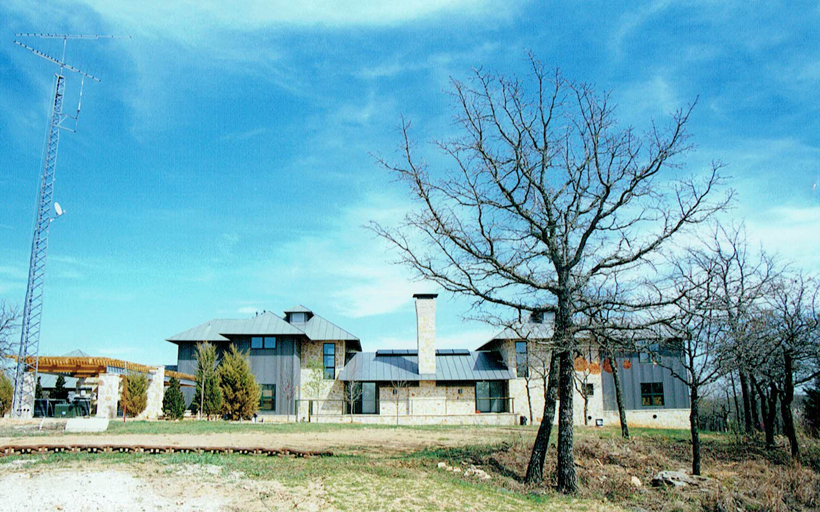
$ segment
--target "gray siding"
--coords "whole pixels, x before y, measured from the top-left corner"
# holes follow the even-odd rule
[[[689,399],[687,386],[671,374],[670,370],[663,366],[650,363],[641,363],[638,354],[632,354],[627,357],[619,355],[619,375],[622,387],[625,409],[630,410],[643,410],[689,408]],[[640,383],[662,382],[664,391],[664,407],[643,407],[641,401]],[[617,410],[613,375],[604,371],[602,375],[604,410]],[[679,357],[667,352],[664,356],[664,364],[672,364],[678,374],[682,375],[684,372]],[[629,370],[623,368],[623,361],[628,359],[633,364]]]
[[[300,342],[292,337],[277,336],[276,349],[260,349],[250,350],[250,338],[239,338],[232,340],[240,350],[250,351],[250,363],[253,374],[259,384],[276,384],[276,411],[263,411],[267,414],[286,414],[294,409],[294,399],[299,398],[295,394],[289,401],[286,396],[286,389],[288,385],[297,390],[299,385],[300,367]],[[184,373],[195,374],[196,370],[195,350],[196,342],[178,342],[178,363],[179,371]],[[183,388],[186,404],[190,404],[195,392],[194,388]],[[219,358],[229,347],[231,343],[216,343]]]

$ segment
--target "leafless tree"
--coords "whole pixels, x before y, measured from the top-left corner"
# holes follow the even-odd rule
[[[344,391],[344,398],[346,407],[350,417],[350,421],[352,424],[355,411],[356,402],[362,398],[363,394],[362,382],[351,381],[346,383]]]
[[[19,342],[15,336],[17,333],[17,324],[20,317],[18,308],[1,299],[0,301],[0,372],[10,364],[12,360],[9,356],[17,356],[16,349]]]
[[[641,308],[661,299],[644,271],[660,250],[689,225],[700,223],[725,206],[730,195],[711,201],[722,181],[716,164],[701,179],[680,176],[681,157],[690,149],[685,128],[692,108],[675,112],[667,129],[653,125],[644,136],[617,124],[609,95],[597,93],[591,86],[568,81],[558,73],[550,74],[531,56],[532,72],[528,83],[478,70],[468,82],[452,81],[456,115],[455,120],[464,135],[436,143],[453,164],[451,172],[432,171],[416,153],[408,122],[404,120],[401,164],[378,160],[408,187],[420,206],[395,227],[372,223],[372,228],[398,251],[399,261],[415,270],[419,277],[435,281],[448,291],[473,297],[476,310],[505,305],[515,311],[549,310],[555,313],[554,347],[559,368],[559,421],[557,483],[560,492],[573,493],[577,488],[573,449],[573,361],[576,350],[576,315],[585,313],[579,298],[590,284],[620,280],[623,292],[616,300],[622,308]],[[533,450],[547,450],[543,439],[536,439]]]
[[[403,389],[405,396],[409,404],[409,398],[407,389],[409,388],[410,384],[406,379],[398,378],[390,382],[394,392],[396,412],[396,425],[399,426],[399,405]]]
[[[662,318],[658,323],[657,335],[654,339],[655,344],[647,347],[655,363],[667,368],[674,377],[688,386],[690,398],[690,428],[692,443],[692,472],[696,475],[701,475],[701,465],[699,427],[699,409],[703,389],[721,378],[726,373],[731,354],[729,347],[731,328],[726,320],[725,302],[720,292],[722,287],[718,256],[707,248],[688,249],[676,264],[676,281],[684,297],[662,313]],[[675,357],[682,352],[683,358]]]
[[[799,272],[794,272],[780,277],[772,289],[770,304],[773,327],[773,335],[780,365],[780,378],[775,377],[772,381],[773,393],[779,392],[784,432],[789,439],[792,457],[799,458],[799,446],[796,434],[792,409],[795,388],[808,382],[820,375],[820,302],[820,282]]]

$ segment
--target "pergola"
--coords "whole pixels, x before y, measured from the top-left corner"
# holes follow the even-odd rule
[[[83,357],[61,356],[39,356],[38,371],[44,373],[62,374],[68,376],[80,378],[95,377],[103,373],[114,374],[124,374],[128,371],[134,371],[148,374],[157,367],[106,357]],[[165,386],[171,377],[177,378],[182,386],[194,386],[195,376],[171,370],[165,370]]]

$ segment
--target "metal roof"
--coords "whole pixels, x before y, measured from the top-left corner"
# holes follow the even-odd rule
[[[554,324],[550,320],[549,322],[539,323],[528,322],[516,324],[506,328],[496,334],[488,341],[479,347],[477,350],[482,351],[491,349],[490,345],[493,341],[502,340],[533,340],[552,339],[554,332]]]
[[[307,323],[294,325],[289,323],[277,315],[271,312],[265,312],[248,319],[215,319],[177,334],[166,340],[171,342],[184,341],[229,341],[229,336],[246,335],[305,335],[309,340],[326,341],[348,341],[359,342],[359,338],[344,330],[320,316],[314,314]],[[362,347],[357,343],[357,347],[360,351]]]
[[[370,381],[391,382],[429,380],[418,374],[418,355],[383,355],[385,351],[365,352],[356,353],[345,366],[340,373],[339,379],[343,381]],[[473,352],[444,354],[437,350],[435,381],[467,381],[508,380],[516,378],[495,352]]]

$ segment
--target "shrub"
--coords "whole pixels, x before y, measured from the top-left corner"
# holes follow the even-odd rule
[[[233,420],[250,418],[259,409],[261,391],[251,371],[246,352],[238,350],[235,345],[231,345],[229,352],[225,355],[219,367],[219,376],[223,397],[222,412]]]
[[[126,389],[123,395],[123,407],[129,417],[135,417],[144,411],[147,405],[147,398],[148,380],[145,374],[139,373],[135,373],[127,376]]]
[[[0,418],[10,411],[12,405],[13,393],[13,387],[9,379],[4,374],[0,373]]]
[[[197,344],[196,355],[197,363],[195,396],[190,406],[193,413],[201,413],[208,417],[219,414],[222,407],[223,398],[217,368],[217,358],[215,345],[207,342]]]
[[[169,380],[169,385],[164,394],[163,401],[163,412],[165,416],[171,419],[178,420],[184,418],[185,406],[185,400],[180,388],[180,384],[178,379],[171,377]]]

